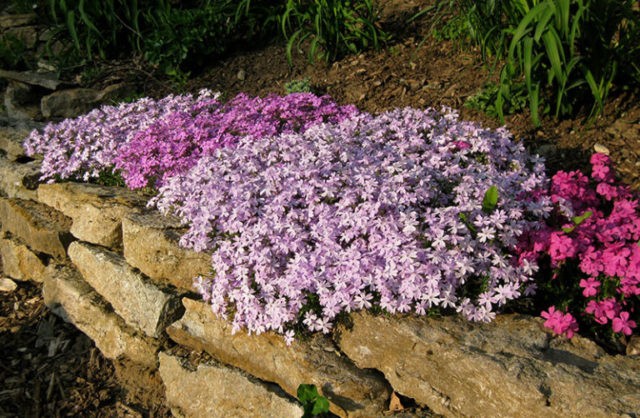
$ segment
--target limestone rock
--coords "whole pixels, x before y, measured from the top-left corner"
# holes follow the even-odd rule
[[[68,251],[69,256],[86,281],[106,300],[112,305],[115,312],[123,318],[126,323],[152,337],[160,337],[167,326],[181,315],[182,308],[178,298],[171,293],[158,287],[140,273],[133,270],[120,255],[100,247],[81,242],[73,242]]]
[[[4,93],[4,106],[9,117],[15,119],[37,119],[40,115],[40,110],[38,106],[34,104],[38,97],[32,86],[18,81],[10,81]]]
[[[15,239],[0,239],[0,256],[2,260],[2,268],[5,275],[17,280],[32,280],[41,282],[45,279],[46,266],[45,262],[40,258],[24,244]]]
[[[185,231],[176,218],[163,216],[157,212],[141,214],[133,214],[123,219],[122,225],[124,256],[129,264],[139,269],[145,274],[155,280],[171,284],[186,291],[193,291],[192,284],[193,278],[199,275],[208,275],[211,269],[210,255],[181,248],[178,243],[181,236]]]
[[[28,13],[24,14],[16,14],[0,15],[0,28],[9,28],[22,26],[30,24],[36,20],[36,15],[33,13]]]
[[[157,342],[136,332],[130,327],[110,309],[108,305],[82,278],[76,270],[69,267],[50,268],[44,282],[43,293],[45,304],[55,313],[73,324],[95,342],[98,348],[106,358],[113,359],[127,358],[136,363],[152,368],[157,368],[157,353],[159,346]]]
[[[505,315],[488,324],[471,324],[459,318],[394,318],[376,317],[368,313],[357,312],[351,315],[351,327],[340,327],[336,338],[342,351],[360,367],[381,370],[396,391],[414,399],[437,413],[454,417],[484,416],[499,417],[528,416],[560,417],[571,416],[607,417],[632,415],[640,410],[640,362],[628,357],[609,357],[591,342],[578,337],[571,340],[553,339],[541,329],[540,321],[529,317]]]
[[[37,193],[39,201],[57,209],[72,219],[71,233],[76,237],[81,240],[111,248],[120,248],[122,239],[122,219],[126,216],[139,210],[147,202],[138,195],[122,188],[78,183],[61,183],[57,184],[44,184],[39,187]]]
[[[39,184],[40,172],[40,162],[34,161],[23,163],[12,162],[1,156],[0,157],[0,195],[10,198],[17,198],[29,200],[35,200],[37,196],[36,190]]]
[[[0,278],[0,292],[10,293],[16,290],[18,286],[17,285],[14,281],[9,278],[1,277]]]
[[[126,86],[122,84],[109,86],[102,90],[79,88],[60,90],[50,94],[42,98],[40,106],[42,114],[45,118],[57,117],[70,118],[76,117],[87,112],[93,108],[108,100],[116,99],[126,91]]]
[[[0,150],[2,150],[4,154],[9,161],[15,161],[25,155],[22,145],[23,140],[30,134],[29,130],[23,129],[18,129],[6,127],[0,127]]]
[[[50,255],[59,259],[66,259],[66,249],[73,240],[73,236],[70,234],[71,220],[59,212],[45,205],[28,200],[0,198],[0,222],[4,230],[19,238],[30,248],[35,251]]]
[[[4,33],[4,37],[10,39],[17,39],[23,44],[26,49],[30,49],[34,48],[38,40],[38,34],[36,26],[21,26],[17,27],[8,28]]]
[[[63,82],[58,79],[56,73],[44,73],[29,71],[20,72],[4,70],[0,69],[0,78],[17,81],[25,84],[43,87],[50,90],[56,90]]]
[[[315,384],[321,393],[331,401],[331,412],[342,417],[365,417],[380,416],[386,408],[391,394],[391,390],[385,380],[376,373],[358,369],[347,359],[336,352],[328,339],[319,336],[312,341],[296,341],[288,348],[281,336],[270,333],[258,335],[248,335],[241,331],[232,336],[230,323],[215,316],[208,305],[202,302],[184,298],[183,303],[187,311],[182,318],[167,329],[169,336],[178,343],[196,350],[205,351],[221,362],[235,366],[262,380],[276,383],[286,392],[293,396],[297,395],[297,389],[300,384]]]
[[[304,413],[300,406],[280,395],[273,389],[264,384],[254,382],[237,371],[204,362],[196,366],[182,364],[183,360],[178,357],[161,352],[159,355],[160,373],[166,389],[167,402],[174,415],[180,417],[248,417],[299,418]]]

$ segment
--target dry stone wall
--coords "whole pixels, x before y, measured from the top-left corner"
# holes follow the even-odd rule
[[[280,336],[269,333],[251,337],[241,332],[232,335],[230,324],[212,314],[210,309],[191,289],[191,277],[209,273],[209,255],[181,249],[177,243],[184,228],[177,220],[146,209],[144,197],[122,189],[74,183],[37,185],[38,162],[24,158],[19,149],[20,132],[0,129],[0,253],[5,277],[42,282],[45,302],[50,309],[90,337],[106,358],[135,367],[143,378],[137,390],[162,390],[174,415],[188,417],[300,417],[303,410],[295,398],[298,384],[315,384],[330,401],[331,413],[341,417],[374,417],[395,415],[388,410],[390,399],[412,399],[418,407],[395,413],[399,416],[496,417],[533,416],[566,417],[636,417],[640,412],[640,356],[610,356],[590,341],[579,337],[569,340],[553,337],[543,330],[539,319],[513,315],[501,315],[492,324],[473,324],[454,318],[385,317],[356,312],[330,336],[318,335],[286,346]],[[149,382],[158,382],[158,387],[148,387]],[[184,353],[197,353],[196,360]]]

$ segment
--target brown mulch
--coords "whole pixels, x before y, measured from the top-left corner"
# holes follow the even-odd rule
[[[489,127],[498,127],[500,122],[464,105],[467,98],[480,91],[488,81],[496,81],[497,75],[484,65],[479,49],[447,41],[439,41],[430,37],[430,16],[409,26],[404,21],[433,0],[387,0],[381,2],[385,25],[395,31],[395,42],[383,51],[370,51],[329,64],[319,63],[309,64],[303,54],[295,55],[292,67],[287,63],[284,46],[273,44],[260,49],[240,52],[219,62],[212,62],[208,68],[188,82],[186,89],[192,92],[204,87],[223,92],[228,98],[240,92],[258,95],[273,93],[283,94],[286,82],[307,78],[316,92],[329,94],[339,102],[356,104],[362,110],[377,112],[404,106],[439,108],[445,106],[459,109],[463,118],[475,120]],[[44,305],[39,284],[19,282],[17,291],[8,293],[0,292],[0,417],[46,417],[69,416],[104,417],[168,417],[172,414],[162,405],[162,394],[141,395],[127,390],[118,383],[116,374],[123,380],[137,378],[104,358],[92,342],[74,327],[50,313]],[[524,141],[532,150],[545,154],[552,170],[574,168],[584,164],[594,144],[598,143],[608,147],[625,181],[636,186],[640,185],[640,106],[634,93],[616,96],[607,106],[602,116],[588,124],[582,117],[558,122],[547,117],[540,128],[533,128],[526,112],[507,117],[505,124],[515,137]],[[145,94],[159,96],[173,92],[170,85],[143,74]],[[117,72],[141,75],[135,71],[127,72],[126,65],[117,67]]]

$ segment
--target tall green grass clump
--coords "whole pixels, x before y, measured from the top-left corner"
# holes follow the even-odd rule
[[[358,53],[369,48],[378,49],[390,37],[378,25],[379,16],[372,0],[353,1],[329,0],[287,0],[285,9],[280,18],[281,31],[287,40],[287,57],[291,63],[293,46],[299,47],[308,41],[308,60],[313,61],[318,58],[327,61],[334,61],[351,53]]]
[[[169,0],[48,0],[47,13],[59,39],[69,41],[70,47],[64,55],[77,64],[91,63],[98,59],[109,59],[137,54],[166,74],[179,77],[200,66],[208,59],[226,53],[235,45],[261,38],[267,31],[276,32],[278,16],[282,9],[281,5],[266,1],[198,0],[176,2]]]
[[[527,97],[533,123],[539,126],[541,113],[557,117],[574,116],[581,112],[593,116],[600,114],[607,98],[614,87],[640,87],[640,14],[634,9],[634,0],[522,0],[508,1],[494,0],[475,2],[466,0],[450,1],[450,6],[459,9],[458,19],[463,19],[467,35],[482,48],[484,58],[493,57],[502,62],[499,91],[496,97],[495,108],[500,118],[504,119],[504,107],[520,94]]]

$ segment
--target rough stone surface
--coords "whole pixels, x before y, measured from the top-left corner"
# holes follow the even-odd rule
[[[21,26],[10,28],[5,31],[4,37],[8,39],[17,39],[22,42],[25,48],[30,49],[34,48],[38,40],[38,34],[36,26]]]
[[[37,119],[40,115],[40,110],[38,106],[33,103],[37,97],[32,86],[18,81],[10,81],[4,93],[4,104],[7,114],[10,118],[27,120],[32,119]]]
[[[576,336],[573,340],[553,339],[543,331],[539,320],[522,316],[500,316],[491,324],[470,324],[458,318],[395,318],[375,317],[367,313],[356,313],[351,316],[352,326],[339,328],[336,339],[342,351],[361,368],[374,368],[382,371],[396,391],[414,399],[437,413],[455,417],[489,416],[494,417],[532,416],[549,417],[600,417],[633,416],[640,411],[640,360],[622,356],[608,356],[592,342]]]
[[[159,355],[160,373],[166,389],[167,402],[174,415],[180,417],[249,417],[298,418],[302,416],[303,410],[299,405],[281,396],[277,392],[263,384],[251,381],[238,371],[203,362],[196,366],[185,364],[182,358],[161,352]]]
[[[215,316],[208,305],[202,302],[184,298],[183,303],[187,311],[182,318],[166,330],[171,338],[178,343],[193,349],[204,351],[222,362],[239,368],[258,378],[278,384],[283,390],[291,395],[296,396],[298,386],[303,383],[308,384],[315,384],[331,403],[331,412],[343,417],[367,417],[380,416],[387,406],[391,393],[391,389],[383,378],[377,373],[356,368],[350,361],[336,352],[331,342],[325,338],[318,337],[310,341],[296,341],[288,348],[281,336],[270,333],[250,336],[241,331],[231,336],[231,324]]]
[[[4,238],[0,240],[0,257],[2,260],[2,269],[5,275],[16,280],[32,280],[41,282],[45,279],[46,266],[45,262],[40,258],[24,244],[15,239]]]
[[[18,14],[0,15],[0,28],[8,28],[22,26],[30,24],[36,20],[36,15],[32,13],[28,13],[24,14]]]
[[[17,198],[30,200],[34,200],[38,197],[36,190],[39,184],[40,172],[40,162],[36,161],[20,164],[22,163],[12,162],[1,156],[0,157],[0,195],[11,198]]]
[[[181,248],[178,243],[184,229],[180,227],[180,222],[176,218],[163,216],[156,211],[150,213],[140,214],[134,214],[124,218],[122,223],[124,256],[128,263],[153,279],[166,283],[170,283],[180,289],[187,291],[193,291],[192,284],[193,278],[199,275],[208,275],[211,269],[210,255]]]
[[[4,230],[19,238],[34,251],[47,254],[60,259],[66,258],[66,249],[73,240],[73,236],[70,234],[71,220],[59,212],[45,205],[28,200],[0,198],[0,222]]]
[[[112,305],[114,310],[124,319],[126,323],[152,337],[160,337],[166,327],[180,316],[182,310],[179,299],[171,293],[158,287],[152,282],[141,274],[133,270],[120,255],[100,247],[81,242],[73,242],[68,251],[69,256],[84,278],[100,295]]]
[[[0,78],[5,78],[9,80],[12,80],[31,85],[40,86],[52,90],[56,90],[63,82],[58,79],[56,73],[44,73],[29,71],[20,72],[4,70],[0,69]]]
[[[92,339],[105,357],[112,359],[118,359],[125,358],[149,368],[157,368],[157,352],[160,346],[157,342],[136,332],[112,311],[106,302],[86,283],[75,269],[68,267],[51,267],[44,282],[43,295],[46,305],[55,313],[74,325]]]
[[[17,289],[17,283],[15,283],[12,279],[4,277],[0,277],[0,292],[10,293],[13,292]]]
[[[70,118],[78,116],[85,113],[105,101],[115,99],[122,95],[126,90],[126,86],[122,84],[109,86],[102,90],[79,88],[60,90],[50,94],[42,98],[40,107],[42,114],[45,118],[57,117]]]
[[[25,154],[22,144],[23,140],[28,136],[30,131],[26,129],[18,129],[6,127],[0,127],[0,150],[2,150],[9,161],[14,161],[24,156]]]
[[[111,248],[120,248],[122,241],[122,219],[126,216],[139,210],[141,206],[145,205],[146,201],[138,195],[122,188],[78,183],[61,183],[57,184],[44,184],[39,187],[37,193],[38,201],[57,209],[74,220],[70,232],[76,237],[81,240]]]

